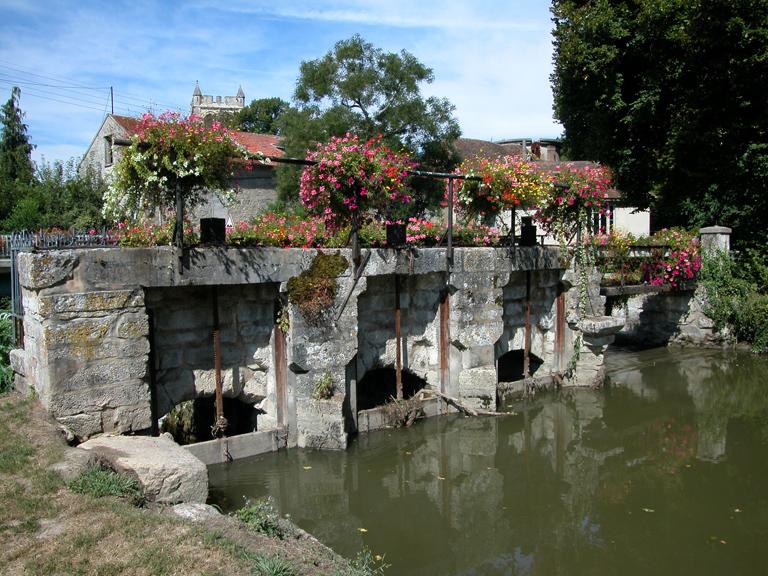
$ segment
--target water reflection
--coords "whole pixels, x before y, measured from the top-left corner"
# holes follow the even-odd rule
[[[362,436],[345,452],[331,453],[294,450],[212,468],[211,481],[216,500],[226,509],[240,505],[243,497],[273,496],[283,513],[341,553],[352,557],[363,545],[386,557],[392,574],[588,574],[700,572],[704,574],[763,572],[763,543],[768,529],[768,502],[763,489],[768,478],[768,396],[762,391],[768,379],[766,360],[732,352],[654,350],[637,353],[613,353],[607,360],[609,386],[604,390],[564,391],[512,406],[518,416],[482,419],[452,417],[427,420],[408,430],[383,431]]]

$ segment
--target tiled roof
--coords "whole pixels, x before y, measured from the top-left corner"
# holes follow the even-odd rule
[[[475,157],[494,159],[509,155],[515,155],[515,151],[508,148],[492,142],[478,139],[458,138],[454,145],[457,152],[462,160]]]
[[[251,152],[261,152],[267,156],[278,157],[284,156],[284,151],[277,147],[280,142],[280,137],[275,135],[250,133],[246,132],[234,131],[233,136],[239,143],[247,148]]]
[[[127,131],[129,135],[135,134],[138,128],[140,121],[138,118],[118,115],[112,115],[112,117],[123,129]]]
[[[280,157],[284,155],[284,151],[278,148],[280,137],[268,134],[260,134],[237,131],[232,131],[232,134],[236,141],[247,148],[251,152],[261,152],[268,156],[276,157]],[[118,115],[112,115],[112,118],[127,132],[129,136],[137,132],[140,121],[138,118]]]

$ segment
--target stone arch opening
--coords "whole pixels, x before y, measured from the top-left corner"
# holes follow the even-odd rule
[[[372,409],[385,404],[396,396],[396,372],[394,367],[383,367],[369,370],[357,384],[357,411]],[[427,385],[426,381],[410,371],[402,370],[403,399],[407,399],[413,396]]]
[[[221,347],[221,371],[225,416],[230,422],[227,436],[255,430],[257,419],[260,430],[274,427],[277,422],[274,350],[275,312],[279,295],[277,283],[218,286],[215,300],[212,286],[146,288],[145,300],[151,324],[152,395],[154,422],[165,425],[169,414],[189,423],[173,426],[182,429],[178,437],[193,436],[199,441],[210,438],[209,414],[216,413],[212,407],[215,393],[215,370],[213,336],[214,315],[213,310],[214,301],[218,301],[218,317]],[[194,434],[184,434],[183,429],[193,430]]]
[[[160,432],[169,432],[178,444],[185,445],[214,439],[211,432],[216,419],[215,396],[203,396],[181,403],[160,419]],[[223,398],[224,415],[228,422],[227,437],[257,431],[257,415],[264,413],[252,403],[245,402],[236,398]]]
[[[507,352],[499,357],[497,363],[497,374],[499,382],[514,382],[524,379],[524,370],[525,354],[523,349],[517,349]],[[533,377],[544,362],[541,358],[533,354],[529,354],[529,375]]]

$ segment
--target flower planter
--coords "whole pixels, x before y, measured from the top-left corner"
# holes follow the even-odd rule
[[[406,246],[406,224],[394,223],[388,223],[386,226],[386,243],[388,248],[400,248]]]

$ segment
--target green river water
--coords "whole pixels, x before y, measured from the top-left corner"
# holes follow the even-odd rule
[[[768,574],[768,360],[744,353],[701,350],[656,349],[638,352],[611,351],[605,359],[610,380],[603,390],[568,390],[509,405],[518,415],[495,418],[438,417],[419,422],[409,429],[386,430],[359,436],[345,452],[289,450],[209,468],[213,501],[229,511],[248,499],[271,496],[280,512],[341,554],[351,558],[364,546],[385,558],[393,575],[689,574]]]

